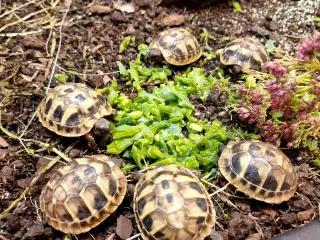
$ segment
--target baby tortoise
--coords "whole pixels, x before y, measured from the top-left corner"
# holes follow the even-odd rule
[[[269,55],[264,46],[257,40],[253,38],[249,37],[243,37],[245,38],[240,38],[230,42],[225,47],[220,55],[220,60],[223,66],[231,66],[230,71],[233,73],[239,73],[243,70],[249,70],[247,69],[256,70],[260,70],[263,65],[269,60]]]
[[[148,54],[149,57],[161,62],[163,62],[178,66],[185,65],[192,63],[199,59],[202,54],[202,50],[195,36],[185,29],[181,28],[171,28],[160,33],[154,41],[150,43],[150,50]]]
[[[89,147],[93,149],[97,149],[97,145],[93,137],[90,132],[93,127],[93,133],[99,136],[104,136],[110,134],[110,122],[103,117],[112,114],[112,107],[107,103],[105,99],[101,94],[81,83],[65,83],[67,84],[60,85],[50,90],[38,106],[37,111],[39,120],[42,124],[45,127],[59,135],[69,137],[76,137],[84,135],[84,136],[88,141]]]
[[[47,223],[56,229],[65,233],[78,234],[84,233],[97,226],[116,210],[123,200],[126,193],[127,185],[126,177],[117,165],[108,157],[104,155],[94,155],[75,159],[73,161],[59,169],[51,178],[42,191],[40,198],[40,208],[43,213],[44,219]]]
[[[203,240],[211,231],[215,223],[215,211],[210,197],[205,188],[190,170],[179,165],[175,165],[158,166],[151,169],[139,180],[135,188],[133,204],[136,222],[144,240],[150,239],[169,240],[176,240],[180,239],[187,240]]]
[[[223,176],[239,190],[243,192],[252,198],[269,203],[280,203],[289,200],[295,193],[297,186],[297,176],[289,159],[282,151],[273,145],[256,140],[245,140],[236,142],[232,141],[228,143],[226,147],[223,151],[218,162],[218,165]]]

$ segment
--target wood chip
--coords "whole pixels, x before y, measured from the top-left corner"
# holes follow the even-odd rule
[[[108,6],[98,5],[94,5],[88,8],[88,10],[89,12],[94,13],[103,14],[101,13],[105,14],[110,13],[112,10],[112,8]]]
[[[168,15],[162,19],[162,24],[166,26],[178,26],[182,25],[185,21],[185,17],[183,15],[177,14],[171,14],[169,15]]]
[[[114,2],[113,7],[116,9],[121,11],[122,12],[131,13],[135,12],[135,8],[133,4],[131,3],[124,3],[123,1],[119,0],[116,2]]]
[[[8,147],[9,145],[7,141],[1,137],[0,138],[0,147]]]
[[[122,215],[120,215],[117,219],[116,233],[121,239],[125,239],[129,238],[132,233],[133,229],[131,220],[126,217]]]

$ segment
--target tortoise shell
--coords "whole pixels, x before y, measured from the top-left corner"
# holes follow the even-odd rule
[[[232,141],[228,143],[226,147],[223,151],[218,162],[219,167],[222,174],[225,178],[239,190],[245,193],[252,198],[269,203],[280,203],[289,200],[295,193],[297,186],[297,177],[294,168],[289,159],[282,151],[273,145],[256,140],[245,140],[236,142]]]
[[[113,161],[108,157],[104,155],[94,155],[86,157],[78,158],[73,160],[69,163],[58,170],[51,178],[45,187],[44,187],[40,196],[40,208],[43,213],[44,219],[47,223],[56,229],[65,233],[78,234],[86,232],[95,227],[107,218],[110,214],[114,212],[121,203],[126,193],[127,183],[125,175]]]
[[[183,28],[171,28],[160,33],[154,41],[150,43],[150,49],[156,49],[160,50],[164,58],[169,64],[176,65],[186,65],[191,63],[199,59],[202,53],[202,50],[195,36],[185,29]]]
[[[81,136],[91,131],[96,122],[101,118],[112,113],[112,107],[107,103],[105,99],[101,94],[81,83],[65,83],[67,84],[60,85],[50,90],[38,106],[37,111],[39,120],[45,127],[61,136],[74,137]]]
[[[260,70],[264,63],[269,62],[269,55],[264,46],[257,40],[253,38],[247,37],[243,37],[245,38],[240,38],[235,40],[228,43],[222,52],[220,56],[220,60],[222,64],[227,66],[230,65],[236,65],[240,66],[242,70],[249,70],[247,69],[256,70]]]
[[[165,166],[158,166],[148,171],[138,182],[135,188],[133,204],[135,218],[143,239],[164,239],[202,240],[209,234],[215,222],[215,211],[209,195],[204,187],[190,170],[178,165],[167,165]]]

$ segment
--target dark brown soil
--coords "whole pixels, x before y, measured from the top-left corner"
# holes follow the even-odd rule
[[[90,10],[91,2],[77,0],[72,2],[62,29],[61,47],[55,73],[59,73],[61,68],[79,72],[67,81],[85,82],[92,87],[102,88],[108,84],[109,79],[105,73],[117,71],[116,59],[126,65],[137,56],[137,46],[141,43],[147,43],[160,31],[170,26],[178,25],[190,28],[198,37],[204,28],[217,39],[208,41],[213,50],[223,47],[226,43],[220,40],[225,36],[236,37],[246,35],[254,35],[264,41],[270,38],[278,40],[278,44],[288,52],[294,52],[294,48],[303,36],[314,32],[320,28],[312,20],[319,11],[319,2],[312,0],[304,1],[282,0],[272,1],[254,0],[240,1],[245,13],[233,13],[231,1],[204,1],[200,4],[195,1],[186,6],[182,4],[174,5],[168,1],[163,1],[170,5],[165,6],[154,4],[162,1],[142,0],[134,0],[135,12],[127,13],[114,9],[111,0],[94,2],[109,7],[99,11]],[[2,122],[5,128],[18,136],[22,133],[35,111],[38,104],[45,94],[52,67],[52,62],[59,45],[59,24],[67,7],[67,1],[58,1],[54,8],[49,4],[53,1],[39,1],[39,4],[30,4],[14,11],[17,15],[9,14],[0,18],[0,61],[1,99],[0,103]],[[318,204],[320,196],[320,178],[319,170],[309,167],[308,153],[296,151],[289,153],[294,164],[298,167],[299,183],[297,192],[292,199],[279,205],[272,205],[249,199],[231,187],[214,197],[217,214],[216,232],[210,239],[251,240],[268,239],[287,230],[297,227],[319,217]],[[44,156],[55,157],[54,153],[43,151],[37,146],[25,141],[26,147],[35,150],[34,155],[28,155],[18,140],[15,140],[0,132],[0,212],[4,211],[29,185],[31,181],[48,162]],[[42,222],[39,206],[39,196],[42,188],[61,163],[60,163],[41,176],[28,195],[0,221],[0,239],[63,239],[63,234]],[[133,185],[129,185],[128,195],[117,212],[89,233],[77,236],[78,239],[119,239],[138,234],[132,210],[132,193]],[[43,128],[38,121],[34,120],[23,137],[54,144],[63,152],[73,141],[61,138]],[[228,122],[221,113],[224,108],[195,100],[199,117],[212,120],[216,118]],[[69,153],[70,158],[90,154],[82,138]],[[119,54],[119,45],[126,36],[135,36],[135,43],[131,43],[124,54]],[[0,15],[13,8],[15,2],[21,5],[20,1],[1,1]],[[38,33],[23,35],[9,34],[36,31],[50,23],[56,24],[54,29],[47,27]],[[48,9],[37,15],[11,25],[16,20],[47,7]],[[222,188],[227,182],[219,175],[214,184]],[[208,70],[212,70],[219,62],[212,61],[203,66]],[[116,73],[108,76],[122,82],[126,81]],[[124,93],[131,94],[133,89],[127,89],[124,84],[120,84]],[[54,78],[51,87],[59,84]],[[171,15],[179,14],[180,20]],[[39,18],[39,22],[29,20]]]

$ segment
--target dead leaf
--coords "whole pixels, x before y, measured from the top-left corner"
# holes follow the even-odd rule
[[[108,6],[98,5],[94,5],[90,7],[89,6],[88,11],[92,13],[99,13],[97,14],[106,13],[104,14],[109,13],[112,11],[112,8]]]
[[[271,209],[261,209],[263,213],[272,217],[272,218],[276,219],[277,215],[278,215],[277,212]]]
[[[5,158],[5,157],[9,152],[9,150],[7,149],[0,149],[0,160]]]
[[[104,75],[103,80],[103,84],[106,85],[108,84],[106,83],[108,83],[112,80],[108,75]]]
[[[132,13],[135,12],[135,8],[133,4],[131,3],[124,3],[120,0],[119,0],[115,2],[113,2],[113,7],[116,9],[121,11],[122,12]]]
[[[129,238],[132,233],[133,229],[131,220],[126,217],[122,215],[121,215],[117,218],[117,222],[116,231],[117,235],[122,239],[126,239]]]
[[[303,222],[305,221],[309,221],[315,213],[315,210],[313,209],[307,209],[309,210],[302,211],[297,213],[297,217],[299,221]]]
[[[178,26],[182,25],[185,21],[185,17],[183,15],[177,14],[171,14],[169,15],[168,15],[162,19],[162,24],[166,26]]]
[[[0,147],[8,147],[9,145],[6,140],[1,137],[0,138]]]

